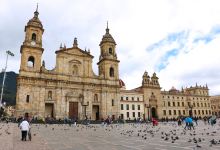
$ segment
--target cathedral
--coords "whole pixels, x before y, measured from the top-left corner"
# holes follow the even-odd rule
[[[56,63],[54,69],[50,70],[45,68],[45,62],[41,60],[44,50],[42,43],[42,38],[44,31],[42,23],[39,19],[39,12],[36,10],[32,19],[30,19],[25,27],[25,37],[20,49],[21,57],[21,61],[19,73],[17,80],[16,109],[16,116],[24,115],[25,113],[42,118],[48,117],[52,117],[57,119],[66,117],[73,118],[83,119],[87,117],[93,120],[98,120],[110,116],[114,119],[120,118],[127,119],[142,118],[144,119],[152,117],[162,118],[165,117],[174,117],[190,115],[204,116],[210,114],[208,87],[197,86],[189,88],[183,89],[179,91],[174,88],[169,91],[161,91],[159,80],[155,72],[151,77],[145,71],[142,77],[142,86],[131,90],[125,90],[125,84],[119,77],[119,61],[117,57],[116,43],[109,30],[108,26],[99,44],[100,48],[100,54],[98,64],[98,76],[94,73],[92,68],[93,58],[89,51],[80,49],[77,42],[77,38],[74,39],[72,47],[61,46],[56,52]]]

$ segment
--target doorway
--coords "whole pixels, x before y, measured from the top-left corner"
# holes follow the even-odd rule
[[[77,119],[78,117],[78,102],[69,102],[69,118],[73,119]]]
[[[54,117],[54,104],[50,103],[45,103],[45,117],[49,117],[52,118]]]
[[[97,120],[99,120],[99,105],[93,105],[92,114],[92,119]]]
[[[152,118],[157,118],[156,108],[154,107],[152,107],[151,110]]]

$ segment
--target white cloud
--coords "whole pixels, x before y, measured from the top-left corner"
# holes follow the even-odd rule
[[[196,81],[202,84],[208,83],[212,94],[219,94],[220,90],[214,89],[220,86],[220,81],[217,83],[217,76],[213,76],[211,73],[204,73],[204,69],[210,72],[215,72],[215,75],[220,71],[218,66],[219,46],[219,37],[214,37],[213,41],[206,43],[202,40],[196,44],[192,42],[196,37],[200,37],[203,35],[207,35],[212,28],[220,23],[220,17],[219,0],[156,0],[152,1],[148,0],[141,0],[137,1],[129,0],[86,0],[82,1],[78,0],[65,0],[61,1],[55,0],[40,0],[36,1],[22,0],[17,1],[9,0],[0,0],[0,16],[1,20],[0,25],[0,68],[3,68],[5,63],[5,50],[12,50],[17,56],[10,60],[8,70],[13,70],[18,72],[19,68],[20,54],[20,46],[24,38],[24,27],[28,20],[32,17],[36,7],[36,3],[39,2],[39,7],[40,17],[45,29],[43,40],[45,50],[43,57],[46,63],[47,68],[52,69],[55,64],[55,56],[54,52],[58,49],[61,42],[66,43],[67,47],[71,46],[75,36],[78,37],[79,45],[83,50],[86,47],[91,49],[91,52],[95,57],[92,64],[97,73],[97,63],[100,51],[98,46],[106,27],[106,21],[109,20],[110,32],[116,40],[118,57],[120,60],[120,75],[125,82],[128,88],[134,88],[140,85],[142,76],[146,69],[150,74],[158,70],[158,64],[163,63],[164,56],[172,49],[179,46],[180,41],[168,43],[154,51],[145,50],[151,45],[157,43],[173,33],[179,33],[183,31],[190,31],[189,36],[185,39],[184,44],[175,56],[170,57],[165,60],[166,67],[158,73],[160,80],[161,86],[168,89],[173,85],[178,87],[195,84]]]

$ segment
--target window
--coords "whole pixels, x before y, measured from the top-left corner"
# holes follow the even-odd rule
[[[166,116],[166,110],[163,110],[163,115]]]
[[[168,100],[170,98],[168,95]]]
[[[133,103],[132,108],[132,110],[135,110],[135,105]]]
[[[178,114],[181,115],[181,110],[178,110]]]
[[[127,118],[129,118],[129,112],[127,112]]]
[[[129,104],[127,104],[126,107],[127,110],[129,110]]]
[[[132,97],[132,101],[134,101],[134,97]]]
[[[190,102],[188,102],[188,106],[190,106]]]
[[[185,115],[185,110],[183,110],[183,115]]]
[[[121,100],[123,100],[123,97],[121,97]]]
[[[139,97],[137,97],[137,101],[139,101]]]
[[[94,102],[98,102],[98,94],[94,94]]]
[[[74,75],[78,75],[78,66],[77,65],[73,65],[72,71],[73,69],[72,74]]]
[[[173,102],[173,106],[175,106],[175,102]]]
[[[135,117],[135,112],[133,112],[133,117]]]
[[[32,39],[31,37],[32,41],[36,41],[36,34],[34,32],[32,35]]]
[[[194,112],[195,116],[197,113],[195,109]]]
[[[209,110],[209,114],[211,114],[211,110]]]
[[[182,102],[182,106],[184,107],[184,102]]]
[[[179,105],[177,106],[180,106],[180,102],[176,103]]]
[[[140,110],[140,105],[136,105],[138,106],[138,110]]]
[[[198,110],[198,114],[200,115],[200,110]]]
[[[30,95],[27,95],[26,98],[26,102],[29,103],[30,97]]]
[[[35,60],[33,56],[30,56],[28,59],[27,65],[29,66],[27,67],[32,67],[33,69],[35,61]]]
[[[169,111],[169,115],[172,115],[172,113],[170,109]]]
[[[204,115],[204,110],[202,110],[202,115]]]
[[[124,115],[122,113],[121,115],[121,119],[124,119]]]
[[[199,107],[199,103],[197,103],[197,107]]]
[[[126,100],[128,100],[128,97],[126,97]]]
[[[140,112],[138,112],[138,117],[140,117]]]
[[[109,71],[109,73],[110,77],[114,77],[114,69],[111,67]]]
[[[112,99],[112,106],[114,106],[114,99]]]
[[[112,52],[112,48],[109,48],[109,54],[110,54],[114,53]]]
[[[123,108],[123,104],[121,104],[121,110],[125,109]]]
[[[168,106],[170,106],[170,102],[168,102]]]
[[[52,98],[52,91],[49,91],[48,94],[48,99],[51,100]]]
[[[172,111],[174,112],[174,115],[176,115],[176,110]]]
[[[195,108],[195,103],[193,101],[193,105]]]
[[[206,110],[206,116],[208,114],[208,110]]]
[[[201,107],[203,107],[203,103],[201,103]]]
[[[207,104],[205,102],[205,107],[207,107]]]

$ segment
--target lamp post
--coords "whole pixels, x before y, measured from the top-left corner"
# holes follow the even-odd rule
[[[84,114],[85,120],[87,118],[86,115],[86,109],[89,104],[88,100],[86,104],[84,101],[84,96],[83,95],[79,95],[81,96],[79,97],[81,102],[81,104],[84,108]]]
[[[193,105],[190,104],[189,106],[190,110],[189,116],[192,117],[193,117],[193,112],[192,108],[193,110]]]
[[[6,58],[6,63],[4,71],[3,79],[1,92],[0,103],[0,109],[2,106],[2,101],[4,89],[4,86],[6,74],[7,65],[8,59],[8,55],[13,56],[14,56],[14,54],[8,50],[7,52],[6,50],[6,55],[7,53]]]

